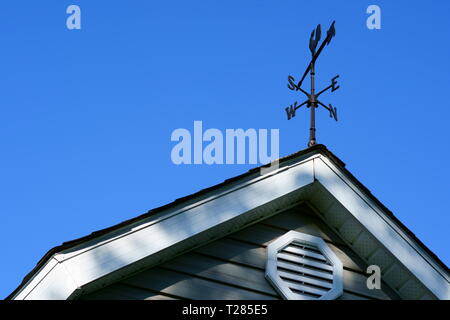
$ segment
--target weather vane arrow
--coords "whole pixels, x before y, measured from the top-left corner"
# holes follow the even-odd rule
[[[331,118],[332,116],[337,122],[337,109],[330,104],[328,106],[318,100],[318,97],[325,92],[331,89],[331,93],[340,88],[337,84],[338,75],[331,79],[331,84],[327,87],[315,94],[315,64],[317,59],[325,47],[325,46],[329,45],[332,39],[335,35],[335,21],[333,21],[327,32],[327,35],[317,51],[316,50],[321,38],[321,26],[320,24],[312,31],[310,39],[309,46],[312,56],[311,60],[299,82],[296,83],[295,78],[289,75],[288,78],[288,89],[295,91],[300,91],[306,95],[308,99],[301,103],[295,102],[285,109],[288,119],[289,120],[295,116],[296,110],[305,105],[310,109],[310,134],[308,146],[312,146],[316,144],[315,109],[321,106],[328,110]],[[311,83],[310,92],[308,92],[301,88],[302,84],[308,73],[310,74]]]

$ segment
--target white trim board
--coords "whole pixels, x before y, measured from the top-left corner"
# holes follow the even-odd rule
[[[412,240],[406,233],[399,229],[391,219],[372,201],[359,190],[350,180],[346,178],[334,164],[324,156],[314,159],[314,169],[315,177],[328,192],[338,201],[387,249],[429,290],[439,299],[450,300],[450,284],[448,278],[447,272],[435,263],[432,258]]]
[[[106,285],[116,280],[113,275],[117,275],[128,266],[140,263],[146,259],[181,245],[185,248],[196,245],[191,240],[199,235],[215,230],[214,237],[227,230],[220,230],[221,225],[229,229],[229,223],[236,219],[251,215],[256,209],[262,208],[258,219],[274,213],[268,208],[287,195],[303,190],[317,181],[336,199],[405,266],[439,299],[450,299],[450,285],[445,271],[401,230],[390,219],[381,209],[349,180],[334,163],[318,152],[301,157],[291,165],[281,165],[280,169],[262,177],[256,173],[250,179],[214,190],[196,202],[191,200],[187,206],[180,205],[175,209],[168,209],[158,214],[157,218],[151,217],[135,223],[132,228],[124,227],[124,231],[117,230],[108,235],[103,235],[98,239],[90,240],[75,247],[53,255],[15,295],[12,299],[67,299],[73,297],[74,293],[94,284],[99,283]]]
[[[313,163],[311,159],[292,166],[287,170],[279,170],[278,173],[256,178],[256,182],[251,181],[229,192],[223,192],[217,196],[210,197],[207,201],[176,213],[172,212],[166,212],[169,217],[141,228],[136,228],[124,234],[97,244],[82,246],[77,250],[70,249],[70,253],[55,254],[55,257],[63,268],[57,268],[47,273],[42,271],[49,268],[49,263],[54,263],[54,259],[50,260],[14,297],[14,299],[68,299],[74,291],[102,277],[119,270],[124,267],[161,251],[182,241],[187,241],[193,236],[219,225],[310,184],[314,182],[313,171]],[[73,280],[67,286],[59,286],[62,282],[67,281],[67,272]]]

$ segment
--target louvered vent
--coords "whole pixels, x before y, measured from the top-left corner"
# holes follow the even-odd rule
[[[321,238],[293,231],[290,231],[270,244],[267,249],[268,257],[266,269],[266,277],[283,297],[290,300],[314,300],[319,299],[330,300],[339,297],[342,293],[343,288],[342,281],[342,263],[334,253]]]

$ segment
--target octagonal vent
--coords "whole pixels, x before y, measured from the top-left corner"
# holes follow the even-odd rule
[[[330,300],[338,298],[343,293],[343,266],[341,261],[321,238],[294,231],[290,231],[269,244],[267,251],[266,277],[284,299],[293,300]]]

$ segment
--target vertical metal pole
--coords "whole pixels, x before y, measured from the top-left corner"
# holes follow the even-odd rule
[[[316,137],[315,132],[316,134],[315,121],[315,111],[317,103],[315,99],[315,63],[312,63],[311,68],[310,74],[311,78],[311,86],[310,107],[310,135],[309,140],[308,147],[314,146],[316,143]]]

